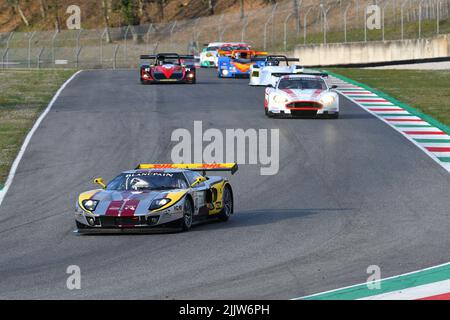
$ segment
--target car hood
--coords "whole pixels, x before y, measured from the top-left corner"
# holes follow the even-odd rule
[[[173,195],[177,195],[178,199],[186,193],[186,190],[153,191],[141,191],[137,192],[133,191],[124,191],[102,190],[93,194],[90,199],[99,201],[98,205],[93,213],[97,215],[116,216],[132,216],[145,215],[149,213],[149,207],[153,200],[161,198],[172,198]],[[172,205],[177,202],[173,202]]]
[[[324,94],[325,93],[329,91],[324,90],[301,90],[295,89],[297,90],[289,89],[280,89],[279,92],[286,96],[289,100],[294,101],[319,101]]]

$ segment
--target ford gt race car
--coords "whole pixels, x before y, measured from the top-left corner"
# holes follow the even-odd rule
[[[306,74],[300,74],[286,75],[282,76],[274,86],[270,85],[265,89],[265,114],[269,117],[283,116],[286,117],[307,117],[309,118],[318,117],[339,118],[339,96],[334,90],[336,86],[329,87],[324,79],[328,75],[316,73]]]
[[[301,73],[305,70],[302,66],[296,65],[289,65],[289,62],[299,62],[299,59],[293,58],[289,58],[285,56],[281,55],[269,55],[268,57],[256,59],[261,61],[258,65],[258,63],[251,66],[250,75],[250,81],[249,85],[254,86],[266,86],[270,84],[274,86],[281,76],[285,74],[290,74]]]
[[[258,65],[263,65],[264,59],[260,58],[267,56],[267,52],[259,52],[251,50],[234,50],[230,53],[226,52],[219,52],[220,55],[218,63],[218,78],[249,78],[250,76],[251,67],[256,63]]]
[[[75,220],[79,232],[100,231],[105,229],[120,230],[128,229],[138,230],[161,227],[174,227],[185,231],[189,230],[194,223],[212,219],[227,221],[234,212],[233,190],[228,179],[220,176],[206,176],[206,172],[217,171],[222,171],[234,174],[238,168],[237,164],[141,164],[134,170],[126,171],[122,173],[106,185],[101,178],[93,180],[102,188],[80,194],[76,206]]]
[[[140,68],[140,79],[142,84],[167,83],[179,83],[196,84],[196,76],[195,57],[191,55],[179,55],[175,53],[161,53],[156,55],[142,55],[141,60],[150,60],[150,63],[143,63]]]

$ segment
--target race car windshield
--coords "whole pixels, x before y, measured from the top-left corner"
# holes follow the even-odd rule
[[[249,47],[239,46],[226,46],[221,48],[222,51],[228,51],[245,50],[249,50]]]
[[[140,191],[159,190],[182,189],[187,189],[187,183],[183,173],[149,172],[138,172],[134,173],[124,173],[118,176],[107,185],[106,190],[125,191]]]
[[[176,58],[165,57],[164,59],[160,59],[159,62],[159,64],[168,64],[179,65],[180,63],[179,64],[179,60],[180,59]]]
[[[207,51],[217,51],[218,47],[209,47],[208,46]]]
[[[278,88],[280,89],[307,90],[326,90],[327,88],[326,84],[325,83],[322,79],[309,79],[303,78],[305,79],[282,79],[279,84]]]

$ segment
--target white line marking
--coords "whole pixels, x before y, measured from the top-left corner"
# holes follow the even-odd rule
[[[0,207],[8,190],[12,183],[18,167],[32,137],[42,121],[49,112],[61,93],[70,82],[79,74],[84,70],[80,70],[70,77],[58,90],[50,102],[47,107],[34,124],[32,128],[27,135],[22,145],[18,154],[13,163],[3,189],[0,192]]]

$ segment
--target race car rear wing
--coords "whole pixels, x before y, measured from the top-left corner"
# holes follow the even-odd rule
[[[235,163],[217,163],[212,164],[139,164],[136,168],[136,170],[143,169],[159,169],[163,170],[168,169],[184,169],[192,171],[203,172],[205,176],[206,172],[221,172],[219,171],[227,172],[231,172],[231,174],[235,174],[238,170],[238,165]]]
[[[151,60],[155,59],[159,57],[163,57],[165,56],[177,58],[187,60],[194,60],[196,56],[192,55],[181,55],[174,53],[159,53],[161,54],[153,55],[142,55],[141,54],[140,59],[145,60]]]
[[[269,55],[265,57],[256,57],[251,60],[254,61],[264,61],[272,59],[278,59],[282,60],[286,62],[300,62],[300,59],[296,58],[288,58],[287,56],[281,55]]]
[[[308,72],[290,73],[283,73],[279,72],[281,73],[272,73],[271,75],[275,77],[279,77],[291,75],[309,75],[322,77],[327,78],[329,75],[327,73],[319,72]]]

